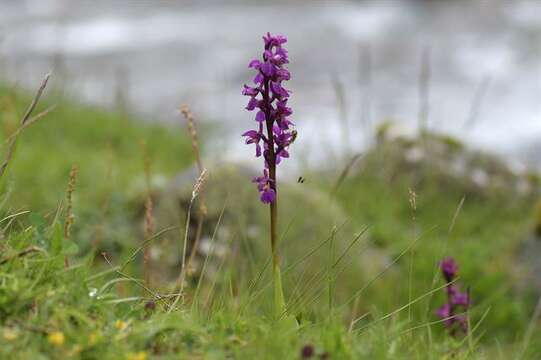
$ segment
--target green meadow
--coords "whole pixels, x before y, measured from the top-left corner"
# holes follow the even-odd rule
[[[539,288],[536,283],[535,262],[526,261],[530,243],[541,240],[535,229],[540,224],[540,175],[534,171],[516,174],[498,157],[473,150],[456,138],[426,132],[415,138],[392,136],[384,125],[373,136],[372,145],[360,155],[346,154],[324,168],[310,169],[280,182],[278,233],[286,311],[277,315],[273,308],[273,278],[271,274],[267,207],[261,203],[251,181],[252,170],[240,163],[217,163],[206,149],[217,132],[195,117],[203,163],[209,174],[201,189],[193,193],[195,156],[183,116],[170,124],[135,118],[125,112],[96,109],[46,90],[33,115],[55,105],[51,111],[20,131],[20,121],[34,95],[5,86],[0,89],[0,136],[2,140],[2,162],[16,134],[13,155],[0,182],[0,358],[7,359],[336,359],[537,359],[541,357]],[[451,255],[459,265],[457,283],[472,296],[467,314],[469,333],[451,334],[434,312],[445,302],[444,281],[439,268],[440,261]],[[190,269],[181,277],[181,271],[192,248],[203,198],[206,209],[200,246]],[[72,165],[78,168],[69,185]]]

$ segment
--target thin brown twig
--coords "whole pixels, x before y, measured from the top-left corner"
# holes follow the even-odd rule
[[[47,110],[33,118],[31,116],[37,105],[45,89],[47,84],[50,77],[50,72],[45,77],[37,91],[31,103],[27,109],[21,120],[20,127],[18,131],[15,136],[11,137],[7,149],[5,158],[3,162],[0,166],[0,178],[2,178],[13,156],[15,149],[19,133],[26,127],[34,123],[42,117],[48,112]],[[49,111],[51,110],[49,107]]]
[[[32,246],[22,250],[15,254],[4,259],[0,260],[0,265],[2,265],[16,258],[20,258],[33,253],[40,252],[45,253],[47,252],[43,249],[39,247],[35,246]]]

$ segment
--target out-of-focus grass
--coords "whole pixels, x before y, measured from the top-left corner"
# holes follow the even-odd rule
[[[0,266],[0,314],[2,321],[0,337],[0,357],[7,359],[68,358],[95,359],[205,358],[272,359],[281,358],[292,359],[299,358],[301,350],[305,345],[312,345],[316,353],[324,358],[324,353],[335,359],[420,359],[451,358],[455,359],[514,358],[520,349],[521,343],[478,343],[479,337],[486,332],[482,323],[469,338],[451,338],[436,329],[442,324],[408,323],[406,311],[401,311],[383,321],[366,323],[348,332],[343,320],[348,313],[347,309],[335,310],[331,317],[326,306],[301,319],[299,327],[288,321],[273,320],[267,296],[251,301],[262,286],[251,289],[237,284],[233,278],[229,278],[223,286],[216,287],[210,296],[190,296],[182,309],[168,314],[166,310],[171,301],[157,300],[136,285],[136,281],[124,272],[118,273],[112,268],[99,274],[90,264],[90,257],[79,258],[69,270],[64,268],[62,255],[71,253],[69,244],[63,244],[61,224],[57,223],[47,226],[37,217],[23,230],[16,227],[4,241],[5,250],[1,259],[9,259]],[[376,302],[377,297],[365,297],[362,302],[371,302],[373,320],[384,316]],[[526,353],[526,359],[534,359],[541,349],[534,340]],[[45,251],[17,257],[20,252],[38,243]],[[387,292],[388,297],[398,297],[400,292],[395,282],[395,292]],[[230,274],[232,264],[223,268],[223,274]],[[380,287],[378,291],[391,291],[387,288]]]
[[[384,144],[365,154],[359,173],[345,180],[337,195],[350,217],[366,222],[371,226],[371,235],[376,245],[395,255],[418,238],[413,253],[403,257],[393,272],[367,290],[364,305],[366,311],[376,303],[381,310],[397,307],[410,297],[409,277],[411,268],[412,285],[411,296],[416,297],[428,291],[432,287],[437,264],[444,256],[453,256],[460,265],[460,283],[471,291],[474,313],[472,320],[479,320],[485,310],[489,311],[481,326],[489,335],[484,340],[515,341],[521,336],[531,316],[537,298],[517,284],[518,249],[522,242],[534,229],[533,220],[535,195],[520,195],[512,186],[490,187],[495,177],[490,175],[484,186],[476,186],[466,178],[472,173],[456,177],[450,176],[445,168],[451,162],[443,162],[443,169],[423,165],[423,161],[413,165],[398,159],[403,157],[405,148],[398,141]],[[443,291],[412,309],[415,319],[434,319],[434,308],[443,302]],[[502,166],[497,158],[486,156],[484,169]],[[532,187],[533,193],[539,194],[539,183],[533,182]],[[459,151],[458,157],[467,155],[466,148]],[[415,193],[415,211],[411,202],[412,192]],[[437,276],[437,283],[441,284],[441,277]]]
[[[225,258],[217,262],[215,275],[191,283],[178,311],[166,312],[173,299],[167,288],[146,290],[140,284],[140,257],[135,255],[125,268],[114,267],[128,260],[142,240],[142,224],[143,164],[139,142],[143,138],[148,144],[153,174],[172,175],[188,165],[193,156],[181,129],[140,123],[122,115],[62,101],[54,112],[21,135],[16,154],[1,187],[6,200],[0,210],[6,216],[24,208],[33,212],[10,219],[0,217],[3,238],[0,244],[0,358],[45,358],[122,359],[167,358],[299,358],[302,347],[311,343],[319,357],[358,359],[513,358],[521,350],[523,335],[531,316],[533,300],[515,291],[512,272],[514,251],[524,233],[529,232],[532,199],[494,189],[475,191],[468,185],[440,174],[432,168],[406,169],[381,146],[364,156],[360,172],[352,171],[331,201],[330,188],[340,169],[334,169],[332,175],[306,174],[307,183],[283,186],[281,230],[284,234],[284,283],[290,314],[297,317],[300,325],[273,319],[268,271],[264,272],[268,244],[264,229],[255,241],[244,237],[242,229],[223,235],[220,231],[223,224],[211,223],[220,237],[235,249]],[[475,330],[470,337],[450,338],[432,312],[442,303],[442,291],[430,292],[442,285],[436,263],[445,255],[453,255],[461,265],[459,283],[470,288],[474,306],[470,317]],[[64,197],[70,167],[75,162],[80,168],[75,194],[73,245],[63,240],[62,213],[55,219],[55,210]],[[2,124],[0,130],[4,137],[13,130],[29,98],[5,88],[0,91]],[[231,221],[240,226],[265,208],[243,207],[234,184],[227,184],[228,200],[217,195],[218,203],[206,203],[214,213],[231,201]],[[97,267],[88,248],[99,232],[103,249],[116,251]],[[351,295],[368,284],[359,297],[357,316],[365,316],[349,331],[352,310]],[[352,239],[367,226],[361,240],[335,268],[331,266]],[[541,352],[538,341],[533,340],[523,358],[536,358]],[[332,224],[336,224],[335,255],[329,254]],[[309,258],[299,264],[287,254],[304,254]],[[64,269],[63,255],[71,256],[71,268]],[[411,207],[412,191],[416,193],[415,210]],[[348,218],[347,225],[340,226],[343,215]],[[258,246],[248,254],[243,247]],[[259,206],[253,188],[254,206]],[[403,252],[414,243],[413,252]],[[37,246],[40,251],[24,252]],[[334,292],[329,303],[329,288]],[[312,255],[319,243],[323,246]]]
[[[59,104],[46,118],[24,131],[19,141],[16,156],[8,172],[8,181],[3,183],[3,188],[12,191],[11,205],[17,207],[39,209],[54,208],[63,195],[71,164],[77,164],[79,168],[77,192],[79,206],[98,207],[107,192],[129,189],[143,173],[143,162],[140,146],[140,140],[146,141],[152,164],[152,169],[155,174],[172,174],[184,168],[191,162],[192,156],[189,144],[181,126],[164,126],[149,122],[134,121],[124,114],[101,110],[94,107],[84,106],[59,98],[52,97],[38,107],[42,109],[53,103]],[[0,135],[4,138],[16,127],[21,116],[30,101],[29,97],[5,88],[0,88],[0,116],[2,120]]]
[[[39,122],[24,130],[19,138],[15,155],[0,185],[5,202],[1,211],[5,213],[21,210],[28,210],[53,216],[65,197],[70,168],[75,163],[79,168],[74,198],[75,216],[74,229],[80,246],[88,250],[91,243],[107,237],[106,248],[117,248],[119,244],[137,244],[135,237],[139,230],[139,204],[132,201],[144,192],[144,163],[140,142],[144,141],[147,145],[153,174],[158,180],[182,170],[190,164],[193,158],[188,140],[181,126],[165,126],[133,119],[125,114],[112,112],[78,104],[60,97],[52,96],[41,101],[37,111],[53,104],[57,104],[56,108]],[[26,94],[6,88],[0,88],[0,136],[3,140],[16,129],[20,118],[31,100]]]

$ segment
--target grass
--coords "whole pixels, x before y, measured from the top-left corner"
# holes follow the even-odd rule
[[[497,189],[478,190],[460,179],[452,179],[433,166],[407,167],[396,157],[396,143],[381,144],[365,154],[335,190],[335,182],[342,169],[307,173],[305,184],[284,184],[281,203],[280,243],[288,316],[274,319],[268,242],[265,229],[253,238],[247,230],[255,224],[265,225],[266,211],[257,202],[255,191],[243,173],[210,168],[211,178],[205,199],[209,212],[205,230],[212,247],[223,243],[233,250],[225,257],[204,259],[202,274],[186,283],[186,292],[172,309],[178,289],[163,283],[147,287],[143,279],[144,204],[146,199],[145,164],[139,141],[144,140],[151,163],[154,189],[160,189],[159,181],[187,168],[193,160],[189,139],[179,127],[160,126],[53,97],[45,100],[40,109],[57,102],[56,110],[24,131],[1,187],[3,196],[0,220],[0,358],[34,359],[51,358],[112,359],[196,358],[207,359],[299,358],[304,346],[314,347],[314,358],[350,359],[454,359],[515,358],[521,350],[537,299],[529,293],[515,289],[514,253],[522,238],[533,229],[533,199]],[[444,256],[453,255],[461,265],[459,283],[471,288],[474,304],[469,314],[472,330],[467,337],[449,337],[433,312],[443,302],[442,281],[437,271],[437,262]],[[173,213],[177,223],[160,223],[148,243],[173,254],[183,244],[185,208]],[[24,94],[2,87],[0,94],[3,139],[11,134],[30,99]],[[79,170],[73,196],[74,220],[70,242],[64,238],[65,198],[70,169],[75,163]],[[535,326],[522,358],[535,359],[541,355],[540,330]],[[170,214],[163,194],[156,190],[156,215],[160,221],[160,210]],[[176,263],[166,270],[178,276],[180,268]],[[169,236],[174,239],[169,246],[162,240]],[[65,255],[70,258],[70,267],[64,267]]]

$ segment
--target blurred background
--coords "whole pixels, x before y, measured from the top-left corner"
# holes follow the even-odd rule
[[[262,34],[268,31],[287,35],[293,78],[288,87],[294,92],[291,99],[304,158],[310,165],[317,165],[329,152],[358,151],[365,147],[371,133],[380,121],[390,120],[403,124],[404,129],[426,128],[432,131],[450,133],[478,148],[494,151],[511,159],[514,166],[541,165],[541,3],[535,0],[499,1],[398,1],[208,1],[0,0],[0,78],[24,88],[34,89],[48,69],[55,71],[55,85],[82,102],[110,107],[120,106],[137,115],[165,121],[178,121],[177,108],[182,103],[189,103],[200,118],[223,127],[228,135],[217,138],[211,144],[228,157],[246,158],[252,155],[240,141],[239,133],[250,126],[252,115],[243,109],[245,100],[240,93],[243,84],[249,82],[252,76],[247,66],[250,59],[260,56]]]

